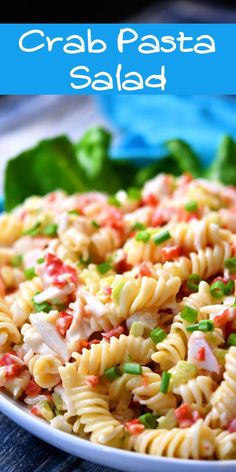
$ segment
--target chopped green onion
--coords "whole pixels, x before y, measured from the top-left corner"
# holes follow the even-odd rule
[[[184,206],[185,210],[189,212],[191,212],[196,211],[198,207],[198,203],[197,202],[193,200],[193,201],[186,202],[186,204]]]
[[[214,322],[211,320],[201,320],[199,323],[199,330],[202,331],[206,332],[213,331],[214,329]]]
[[[232,257],[225,260],[225,266],[228,270],[229,268],[229,272],[232,274],[236,273],[236,257]]]
[[[153,414],[149,413],[145,413],[138,418],[141,423],[146,427],[144,428],[151,429],[156,429],[157,427],[157,422],[156,418]]]
[[[137,375],[142,375],[142,366],[140,364],[136,363],[128,362],[129,363],[125,363],[123,367],[123,372],[128,374]]]
[[[37,222],[34,226],[28,229],[23,231],[22,233],[23,235],[36,236],[40,234],[41,228],[41,223],[39,222]]]
[[[164,394],[168,392],[169,385],[171,377],[171,373],[169,372],[163,372],[160,386],[160,392]]]
[[[197,320],[198,314],[197,310],[196,310],[191,307],[187,306],[186,305],[182,311],[181,310],[180,317],[185,320],[193,323],[194,322]]]
[[[141,190],[137,188],[133,187],[129,187],[131,188],[128,188],[127,193],[128,193],[128,197],[130,200],[134,200],[134,201],[142,199],[141,198]]]
[[[199,283],[201,282],[201,279],[199,275],[197,274],[192,274],[188,277],[187,282],[187,288],[194,292],[197,292],[199,287]]]
[[[11,260],[11,263],[13,267],[18,267],[22,265],[23,260],[23,256],[21,254],[17,254],[13,256]]]
[[[98,223],[94,220],[92,222],[92,226],[97,229],[100,228],[100,224]]]
[[[228,336],[227,340],[227,344],[230,346],[236,346],[236,333],[232,333]]]
[[[234,280],[230,279],[229,279],[224,288],[224,293],[225,295],[229,295],[233,294],[235,286],[235,284]]]
[[[40,264],[44,263],[45,260],[43,256],[42,258],[37,259],[37,263]]]
[[[199,324],[197,323],[198,324],[194,324],[186,327],[186,330],[189,332],[193,332],[197,330],[199,330]]]
[[[157,344],[165,339],[167,335],[165,331],[161,328],[157,327],[150,332],[150,336],[152,340],[155,344]]]
[[[225,284],[221,281],[217,280],[219,281],[217,281],[211,285],[210,290],[210,294],[215,298],[219,299],[223,297],[224,295],[225,288]]]
[[[98,270],[101,275],[102,273],[102,275],[106,273],[110,270],[112,269],[112,268],[111,264],[110,264],[106,262],[102,263],[98,265],[97,266],[97,270]]]
[[[104,374],[108,379],[112,381],[121,376],[122,374],[121,370],[116,366],[113,367],[105,369]]]
[[[147,232],[149,231],[139,231],[135,236],[135,240],[141,242],[141,241],[145,243],[147,243],[149,241],[150,237],[150,233]]]
[[[197,330],[205,332],[213,331],[214,329],[214,322],[210,320],[201,320],[199,323],[185,327],[188,332],[192,332]]]
[[[69,211],[68,210],[68,214],[79,216],[80,215],[80,211],[76,209],[74,209]]]
[[[30,267],[30,268],[25,269],[24,274],[26,278],[26,279],[31,280],[36,276],[35,269],[34,267]]]
[[[52,223],[48,224],[43,228],[42,233],[43,235],[50,236],[52,237],[57,235],[57,233],[58,225],[54,224],[55,223]]]
[[[39,303],[35,302],[34,297],[33,299],[33,306],[35,311],[38,312],[44,312],[49,313],[52,308],[50,304],[46,302]]]
[[[121,204],[117,197],[113,195],[113,196],[111,195],[108,199],[108,204],[116,207],[121,207]]]
[[[171,238],[170,232],[168,230],[164,230],[166,231],[163,231],[153,237],[153,242],[154,240],[155,245],[159,245],[168,240]]]
[[[146,225],[142,223],[138,222],[137,222],[133,225],[132,230],[144,230],[146,229]]]
[[[129,334],[135,337],[140,337],[142,336],[144,332],[145,326],[144,322],[140,321],[136,321],[131,324],[131,328],[130,329]]]

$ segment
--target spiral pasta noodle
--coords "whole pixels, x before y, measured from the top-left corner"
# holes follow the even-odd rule
[[[113,400],[117,400],[121,397],[125,390],[131,393],[134,400],[147,407],[156,414],[165,414],[170,409],[176,407],[176,398],[172,393],[164,394],[160,392],[161,376],[153,372],[149,368],[145,367],[143,369],[143,374],[144,378],[139,376],[134,376],[127,374],[123,374],[123,376],[113,381],[110,386],[109,391],[109,397]]]
[[[203,420],[199,420],[190,428],[182,429],[177,429],[175,428],[170,431],[162,430],[148,430],[132,438],[132,447],[136,452],[153,454],[157,456],[176,457],[188,459],[208,459],[213,458],[214,452],[215,439],[214,434],[209,427],[205,426]]]
[[[173,277],[166,281],[163,277],[159,277],[157,280],[151,277],[144,277],[137,279],[121,279],[119,283],[125,282],[121,288],[118,301],[118,312],[122,314],[125,317],[132,314],[136,311],[141,309],[144,307],[160,307],[174,300],[181,283],[179,277]]]
[[[103,444],[108,444],[110,441],[123,435],[123,427],[118,421],[114,419],[109,411],[108,397],[87,386],[79,385],[77,386],[76,381],[78,374],[76,376],[76,371],[73,365],[68,365],[68,366],[60,368],[60,373],[65,391],[67,391],[73,406],[73,411],[78,415],[86,433],[90,433],[90,440],[93,442],[97,442]]]
[[[228,431],[222,431],[216,438],[216,457],[221,460],[229,460],[236,459],[236,432],[232,433],[226,432]]]
[[[184,403],[199,408],[206,406],[213,392],[214,387],[214,383],[212,378],[206,376],[200,375],[195,379],[193,379],[184,384],[182,384],[174,389],[173,392],[178,395],[181,396]]]
[[[236,188],[184,175],[177,177],[159,174],[139,189],[120,190],[112,197],[97,191],[71,195],[56,191],[42,197],[32,196],[11,212],[0,217],[0,389],[23,402],[31,413],[44,419],[53,427],[98,444],[156,456],[201,460],[236,460],[236,313],[235,302]]]
[[[48,388],[50,389],[56,385],[57,385],[60,380],[58,370],[61,365],[61,361],[58,358],[51,354],[47,354],[43,355],[36,355],[30,359],[28,366],[29,367],[29,371],[33,376],[36,382],[40,387],[44,388]]]
[[[18,343],[20,340],[20,334],[12,318],[8,307],[6,303],[2,300],[0,300],[0,346],[3,346],[8,342]]]
[[[152,360],[160,365],[162,370],[168,370],[180,360],[184,360],[186,358],[187,350],[188,334],[185,326],[183,322],[177,317],[174,321],[171,327],[170,332],[166,338],[161,342],[157,344],[156,349],[157,350],[152,356]]]
[[[103,340],[98,344],[92,344],[90,350],[84,348],[81,355],[76,355],[76,362],[78,366],[78,373],[86,375],[102,375],[105,369],[121,363],[126,356],[130,356],[133,361],[145,364],[151,360],[151,356],[154,350],[154,345],[151,339],[145,339],[138,337],[121,335],[118,340],[116,337],[112,337],[109,342]]]
[[[12,304],[10,308],[14,322],[16,323],[16,326],[21,327],[28,318],[33,309],[33,297],[36,293],[42,289],[42,285],[39,279],[35,277],[35,279],[31,281],[27,281],[20,283],[19,288],[18,295],[16,299]]]
[[[16,215],[14,214],[4,214],[0,216],[0,245],[3,246],[11,246],[13,242],[17,240],[20,237],[22,229],[22,222],[20,218]]]
[[[229,351],[226,355],[226,359],[224,376],[224,380],[211,397],[210,399],[211,409],[207,417],[207,423],[212,425],[214,427],[220,427],[227,426],[229,422],[233,419],[235,415],[236,401],[236,372],[235,368],[236,362],[236,347],[232,346]]]

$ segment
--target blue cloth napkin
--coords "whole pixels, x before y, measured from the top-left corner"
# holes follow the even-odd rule
[[[169,139],[178,138],[186,140],[195,150],[206,164],[212,161],[220,140],[225,132],[236,138],[236,100],[230,97],[188,96],[132,95],[128,96],[121,95],[119,96],[104,96],[99,98],[102,109],[114,127],[121,132],[121,138],[112,150],[113,157],[141,158],[153,159],[165,155],[164,142]]]

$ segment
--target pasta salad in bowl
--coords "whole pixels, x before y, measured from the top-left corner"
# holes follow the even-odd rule
[[[76,192],[71,195],[59,189],[42,196],[31,196],[0,217],[0,386],[2,391],[22,404],[32,416],[42,418],[54,428],[70,435],[103,446],[160,457],[209,461],[236,459],[236,237],[236,187],[186,174],[178,176],[160,173],[140,187],[121,190],[110,196],[103,191]]]

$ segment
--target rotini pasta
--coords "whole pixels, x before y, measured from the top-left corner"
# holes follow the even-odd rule
[[[234,188],[201,179],[194,180],[189,176],[174,177],[160,174],[139,190],[120,191],[112,197],[96,192],[70,195],[57,191],[43,197],[31,197],[10,213],[0,217],[0,388],[24,402],[33,414],[44,419],[53,427],[99,444],[160,456],[191,459],[236,459],[236,332],[235,283],[236,261],[235,253],[236,235],[235,209],[236,192]]]

